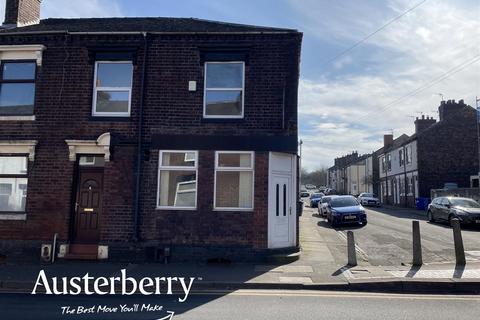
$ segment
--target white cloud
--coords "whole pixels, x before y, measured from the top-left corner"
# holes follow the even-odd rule
[[[435,112],[440,102],[438,93],[442,93],[445,99],[464,99],[467,104],[474,105],[475,95],[480,96],[480,61],[474,63],[429,88],[382,111],[382,107],[418,88],[464,62],[472,59],[480,53],[478,42],[480,38],[480,11],[477,4],[444,1],[428,1],[369,39],[365,44],[349,52],[365,60],[372,68],[366,68],[354,59],[346,65],[339,63],[344,73],[333,78],[301,79],[299,97],[300,137],[304,140],[304,167],[311,169],[324,165],[331,166],[334,158],[353,151],[370,152],[381,147],[382,135],[393,129],[395,135],[412,134],[414,130],[413,117],[423,114],[437,116]],[[316,34],[324,33],[324,37],[336,33],[335,40],[351,43],[353,38],[361,39],[365,30],[373,31],[387,21],[413,5],[412,1],[390,0],[389,6],[393,12],[377,20],[374,28],[365,28],[377,13],[359,16],[354,7],[351,14],[345,11],[339,22],[332,18],[326,23],[306,19],[309,30],[317,29]],[[303,14],[309,16],[317,9],[310,7]],[[351,20],[350,24],[344,26],[344,20]],[[348,74],[349,67],[355,70]],[[333,71],[339,65],[333,64]]]
[[[119,4],[117,0],[73,0],[75,1],[67,0],[43,0],[41,6],[41,17],[42,19],[54,17],[62,18],[85,17],[100,17],[123,16]],[[0,0],[0,18],[3,22],[5,6],[5,0]]]

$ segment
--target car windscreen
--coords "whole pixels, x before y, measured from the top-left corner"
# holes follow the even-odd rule
[[[373,197],[375,196],[371,193],[364,193],[360,196],[363,197]]]
[[[321,198],[322,196],[322,194],[320,193],[315,193],[314,194],[313,193],[311,197],[312,199],[315,198]]]
[[[480,208],[480,204],[477,202],[471,199],[450,199],[451,204],[454,206],[464,207],[471,208]]]
[[[347,197],[349,198],[335,198],[330,201],[330,205],[333,207],[342,207],[357,206],[358,204],[357,200],[356,199],[352,197]]]
[[[323,197],[321,202],[324,203],[328,203],[331,199],[331,197]]]

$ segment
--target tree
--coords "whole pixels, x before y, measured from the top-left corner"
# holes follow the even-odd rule
[[[301,184],[303,185],[308,184],[312,184],[318,186],[316,187],[322,186],[326,186],[327,184],[327,176],[328,168],[324,167],[321,167],[321,168],[310,172],[302,168],[301,177]]]

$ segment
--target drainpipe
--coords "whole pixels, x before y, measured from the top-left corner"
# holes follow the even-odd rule
[[[135,199],[134,216],[134,230],[133,241],[138,243],[139,239],[139,224],[140,202],[141,181],[142,163],[143,158],[142,155],[142,149],[143,119],[144,98],[145,94],[145,77],[147,60],[148,42],[147,33],[143,31],[144,46],[144,50],[142,68],[141,75],[140,98],[139,106],[138,125],[138,133],[136,167],[137,168],[136,173]]]

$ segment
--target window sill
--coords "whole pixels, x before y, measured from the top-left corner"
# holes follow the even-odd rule
[[[157,207],[154,209],[159,210],[168,211],[172,210],[177,211],[196,211],[197,209],[197,208],[179,207]]]
[[[245,120],[242,116],[242,118],[202,118],[201,121],[203,123],[224,123],[228,124],[233,123],[241,123],[245,122]]]
[[[26,213],[1,213],[0,211],[0,221],[3,220],[10,220],[25,221],[26,219]]]
[[[128,122],[132,120],[131,116],[90,116],[89,120],[92,121],[99,121],[118,122]]]
[[[252,213],[254,212],[254,208],[244,208],[246,209],[238,208],[214,208],[213,211],[226,212],[248,212]]]
[[[35,115],[29,115],[31,116],[26,115],[28,116],[0,116],[0,121],[35,121],[36,119]]]

